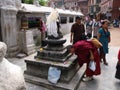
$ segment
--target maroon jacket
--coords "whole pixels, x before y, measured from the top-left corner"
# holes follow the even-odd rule
[[[120,49],[118,53],[118,59],[120,63]]]
[[[81,66],[85,63],[87,63],[86,74],[87,76],[98,75],[101,73],[100,64],[100,59],[98,51],[96,46],[90,41],[83,40],[81,41],[76,42],[73,46],[75,49],[75,53],[78,57],[78,61],[80,66]],[[94,58],[94,60],[96,64],[96,70],[94,72],[89,69],[90,55],[90,49],[92,51]]]

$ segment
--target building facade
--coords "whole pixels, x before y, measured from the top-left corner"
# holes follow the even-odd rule
[[[111,1],[113,0],[101,0],[100,7],[101,5],[101,13],[108,13],[106,12],[110,11],[111,7],[112,9],[112,5]]]
[[[55,6],[55,7],[60,8],[72,10],[76,11],[80,11],[81,12],[85,15],[89,14],[88,13],[88,0],[50,0],[48,4],[48,6],[52,6],[56,5]],[[54,4],[54,5],[53,5],[53,4]]]
[[[118,18],[120,15],[120,0],[113,0],[111,13],[112,15],[112,19]]]
[[[89,14],[88,13],[88,0],[65,0],[65,8],[74,10],[79,11],[80,11],[85,15]]]
[[[113,2],[113,0],[101,0],[101,2],[99,6],[101,7],[101,11],[100,12],[102,15],[102,19],[107,19],[111,20],[112,15],[111,12],[113,4],[112,6]]]
[[[107,19],[111,18],[111,20],[115,20],[114,19],[119,17],[120,15],[120,0],[101,0],[100,7],[101,5],[101,13],[105,14],[103,15],[106,16]]]
[[[88,11],[91,18],[95,18],[98,13],[100,12],[100,8],[99,3],[100,5],[101,0],[88,0],[88,4],[89,10]]]

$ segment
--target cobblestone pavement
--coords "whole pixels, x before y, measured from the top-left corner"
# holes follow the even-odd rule
[[[109,64],[110,65],[106,66],[102,63],[101,64],[101,75],[97,76],[94,76],[94,79],[92,81],[86,82],[81,82],[78,88],[78,90],[120,90],[120,80],[115,79],[114,77],[116,69],[115,68],[117,61],[117,55],[118,51],[120,48],[120,29],[116,28],[112,28],[110,29],[111,35],[111,43],[109,45],[109,54],[107,56],[107,60]],[[9,61],[15,64],[20,66],[24,72],[25,68],[26,70],[26,66],[24,60],[25,59],[10,58],[8,58]],[[26,83],[27,85],[27,90],[50,90],[45,88],[44,87],[38,86],[32,84]],[[69,34],[68,37],[69,39]],[[68,40],[67,42],[69,42]],[[34,57],[34,54],[33,55]]]

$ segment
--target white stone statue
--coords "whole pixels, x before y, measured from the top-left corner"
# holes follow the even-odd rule
[[[34,0],[33,3],[34,5],[39,6],[40,6],[39,1],[40,0]]]
[[[15,5],[17,9],[20,9],[21,7],[21,0],[15,0]]]
[[[15,7],[15,0],[4,0],[5,6],[3,7],[8,7],[12,8]]]
[[[26,90],[25,85],[25,83],[23,73],[20,67],[15,65],[11,63],[6,59],[4,57],[6,53],[7,47],[5,43],[1,42],[0,43],[0,90]]]
[[[48,36],[52,36],[56,38],[58,37],[57,28],[57,23],[56,23],[58,19],[59,15],[57,10],[55,8],[50,14],[47,19],[47,22],[46,23],[48,31],[46,32],[48,32]]]
[[[50,7],[55,8],[55,6],[54,2],[51,2]]]

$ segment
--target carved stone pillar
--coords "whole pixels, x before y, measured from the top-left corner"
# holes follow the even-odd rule
[[[21,0],[0,0],[0,12],[1,12],[0,16],[1,20],[0,18],[1,26],[0,24],[1,28],[2,41],[6,43],[8,47],[8,56],[14,56],[19,52],[18,47],[18,36],[17,23],[16,19],[17,19],[16,15],[18,11],[21,7]]]
[[[8,48],[8,56],[13,56],[17,54],[18,50],[18,46],[17,41],[18,37],[16,28],[17,24],[16,19],[17,9],[15,8],[11,8],[1,7],[1,26],[2,34],[3,42],[5,42],[7,44]]]

